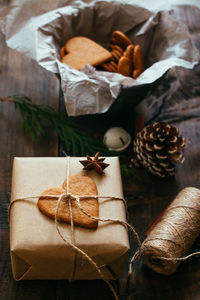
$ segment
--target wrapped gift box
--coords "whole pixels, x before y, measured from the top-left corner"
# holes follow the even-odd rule
[[[37,204],[38,197],[34,199],[27,199],[14,202],[11,206],[10,213],[10,249],[13,275],[15,280],[50,279],[58,280],[61,279],[72,279],[72,273],[74,280],[81,280],[98,279],[99,275],[93,266],[89,263],[87,259],[64,242],[58,234],[54,221],[46,216],[38,209]],[[99,221],[98,229],[94,230],[88,229],[75,226],[75,244],[84,251],[100,266],[105,278],[109,280],[117,278],[123,270],[129,248],[127,228],[120,224]],[[51,187],[60,187],[66,176],[67,158],[15,158],[13,168],[11,202],[16,199],[31,196],[39,195],[45,190]],[[83,171],[82,167],[79,160],[84,158],[76,157],[70,158],[69,174],[81,174],[89,176],[94,180],[97,186],[99,195],[118,197],[123,197],[119,162],[117,157],[112,157],[106,158],[106,163],[111,164],[105,171],[105,175],[101,176],[93,171]],[[102,219],[119,219],[126,222],[126,216],[125,207],[123,201],[110,199],[103,199],[99,198],[99,217]],[[59,222],[59,227],[64,237],[68,240],[72,241],[71,232],[71,228],[69,224]]]

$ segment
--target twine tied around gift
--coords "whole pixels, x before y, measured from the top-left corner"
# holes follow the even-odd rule
[[[88,195],[79,195],[79,196],[71,194],[69,191],[69,177],[70,161],[70,157],[68,156],[66,157],[67,161],[67,180],[66,193],[61,194],[58,199],[56,208],[55,217],[55,221],[56,229],[58,233],[64,242],[68,244],[75,250],[80,253],[84,257],[91,263],[99,274],[100,278],[108,285],[116,300],[118,300],[118,297],[115,290],[109,281],[105,279],[105,278],[101,270],[101,266],[100,268],[93,259],[85,252],[81,249],[75,245],[74,230],[74,226],[72,208],[72,200],[75,200],[79,208],[85,215],[94,220],[105,222],[119,223],[126,227],[126,226],[129,227],[136,238],[140,248],[141,248],[141,242],[139,237],[133,226],[132,226],[128,223],[124,221],[116,219],[117,220],[109,219],[102,219],[98,217],[95,217],[86,212],[81,205],[80,200],[81,199],[88,198]],[[67,201],[68,201],[70,216],[71,229],[72,243],[65,239],[61,232],[60,231],[58,224],[58,212],[60,204],[62,200]],[[89,197],[94,198],[101,198],[108,199],[121,200],[126,205],[125,199],[124,198],[116,197],[108,195],[109,196],[101,195],[89,195]]]
[[[105,222],[119,223],[126,227],[130,228],[138,243],[138,249],[130,260],[129,267],[129,275],[132,275],[132,266],[135,261],[142,256],[145,263],[145,251],[151,263],[146,265],[152,268],[152,264],[156,265],[157,264],[162,266],[163,261],[172,262],[172,267],[177,262],[186,260],[193,256],[199,255],[200,251],[194,252],[184,257],[184,252],[178,257],[173,257],[167,253],[167,257],[162,255],[152,247],[153,243],[157,241],[162,242],[162,241],[171,243],[178,246],[174,241],[163,237],[153,230],[154,236],[150,231],[150,234],[145,241],[141,243],[139,236],[133,226],[126,222],[121,220],[103,219],[92,216],[85,211],[81,206],[80,199],[89,197],[94,198],[104,198],[123,201],[126,205],[124,198],[101,195],[74,195],[69,192],[69,174],[70,158],[68,155],[67,160],[67,184],[66,193],[59,195],[33,195],[15,199],[10,204],[9,210],[14,202],[22,200],[28,200],[32,198],[58,198],[55,214],[55,224],[57,232],[64,242],[65,243],[70,245],[75,251],[75,253],[79,253],[91,263],[99,274],[100,278],[106,282],[114,296],[116,300],[118,299],[116,292],[110,282],[106,280],[101,270],[102,266],[98,266],[94,260],[84,251],[75,245],[74,228],[72,205],[72,201],[76,201],[79,208],[82,212],[90,218],[98,221]],[[191,211],[192,209],[197,216],[194,222],[199,224],[198,219],[200,222],[200,208],[196,209],[195,203],[199,203],[200,198],[200,190],[193,188],[187,188],[181,191],[173,202],[178,198],[191,198],[191,202],[194,201],[194,205],[187,206],[179,204],[174,207],[170,205],[167,211],[172,211],[176,208],[184,210],[188,216],[188,222],[193,220]],[[58,219],[58,214],[60,203],[63,201],[67,201],[69,206],[71,229],[72,242],[66,239],[62,234],[59,228]],[[171,235],[175,235],[182,239],[182,247],[185,251],[188,250],[188,242],[185,246],[184,236],[182,232],[180,233],[170,221],[164,219],[163,231],[159,231],[161,235],[166,233],[166,226],[171,229]],[[190,237],[192,241],[197,236],[200,229],[196,230],[193,224],[193,232]],[[162,219],[156,226],[155,228],[159,227],[158,224],[162,225]],[[180,218],[183,214],[175,212]],[[187,229],[187,234],[189,237],[189,232]],[[147,242],[151,242],[148,246]]]
[[[88,197],[98,199],[98,198],[124,201],[122,202],[126,205],[125,199],[121,197],[117,197],[110,195],[73,195],[69,190],[69,178],[70,160],[70,156],[66,156],[67,163],[66,166],[66,180],[67,184],[66,188],[66,192],[60,195],[32,195],[14,199],[11,203],[9,207],[9,213],[11,208],[14,202],[26,200],[27,201],[34,198],[39,198],[41,199],[46,197],[49,199],[54,198],[58,198],[57,204],[55,212],[55,224],[56,230],[59,235],[64,242],[64,243],[69,245],[78,253],[79,253],[89,261],[91,265],[95,268],[99,275],[102,280],[107,284],[114,296],[116,300],[119,300],[115,290],[110,282],[106,280],[104,275],[101,270],[102,266],[98,266],[96,262],[84,251],[75,245],[74,226],[72,207],[72,201],[76,201],[79,208],[83,213],[91,219],[103,222],[118,223],[124,226],[129,228],[135,237],[139,246],[139,250],[137,251],[137,255],[139,255],[141,247],[141,242],[138,234],[132,225],[131,226],[128,222],[117,219],[102,219],[98,217],[95,217],[86,212],[81,205],[80,200]],[[61,232],[59,226],[58,217],[58,213],[60,205],[63,200],[68,202],[70,216],[71,232],[72,242],[66,239]],[[135,254],[129,263],[132,264]],[[73,273],[71,280],[73,280]]]

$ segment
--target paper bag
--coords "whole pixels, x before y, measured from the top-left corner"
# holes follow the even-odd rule
[[[6,41],[8,46],[17,50],[32,58],[49,71],[60,75],[62,88],[68,115],[73,116],[106,112],[118,96],[123,88],[132,87],[130,101],[134,99],[138,85],[142,90],[144,85],[149,85],[158,79],[173,66],[179,66],[192,69],[199,59],[199,53],[193,44],[185,24],[175,19],[170,11],[166,11],[162,9],[169,9],[168,1],[159,11],[159,0],[149,4],[142,1],[118,0],[90,1],[67,1],[59,0],[50,2],[41,0],[27,2],[20,0],[0,13],[0,25],[6,37]],[[119,30],[126,34],[133,43],[141,45],[145,61],[146,69],[136,80],[130,77],[125,77],[117,73],[98,71],[87,64],[80,72],[60,62],[59,48],[64,45],[69,38],[76,36],[84,36],[92,39],[108,49],[113,30]],[[156,6],[156,12],[150,10]]]

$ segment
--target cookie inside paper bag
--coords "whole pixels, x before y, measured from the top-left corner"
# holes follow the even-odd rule
[[[90,196],[94,195],[98,195],[97,187],[94,181],[90,177],[82,175],[76,174],[69,177],[69,192],[73,195],[86,195]],[[72,196],[71,200],[72,206],[72,211],[73,221],[75,225],[81,226],[87,228],[96,229],[98,225],[98,221],[94,220],[83,213],[78,206],[75,199]],[[53,219],[55,218],[55,213],[57,205],[58,198],[56,197],[54,198],[46,196],[47,197],[40,197],[38,201],[38,207],[42,213],[49,217]],[[98,218],[99,214],[99,208],[98,199],[90,197],[82,199],[79,200],[83,209],[90,215]],[[58,212],[58,220],[71,224],[69,205],[67,200],[63,199],[60,204]],[[60,195],[66,192],[67,183],[66,180],[63,183],[62,187],[56,187],[50,188],[44,191],[41,195]]]
[[[70,39],[66,42],[65,46],[61,48],[60,54],[62,59],[62,62],[78,70],[80,70],[87,64],[91,64],[92,66],[96,66],[101,64],[107,61],[108,60],[112,57],[111,53],[104,48],[100,45],[88,38],[80,36],[77,36]]]

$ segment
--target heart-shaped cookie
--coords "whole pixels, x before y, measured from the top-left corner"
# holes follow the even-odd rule
[[[88,38],[80,36],[78,36],[70,39],[69,39],[65,45],[65,51],[67,54],[61,59],[63,63],[64,63],[78,70],[80,70],[87,64],[89,64],[93,66],[96,66],[101,64],[112,58],[112,57],[111,53],[101,46]]]
[[[98,193],[96,185],[94,181],[90,177],[78,174],[74,174],[76,175],[69,176],[69,192],[74,195],[97,195]],[[74,224],[78,225],[83,227],[96,229],[98,225],[98,221],[90,218],[83,213],[78,206],[75,200],[72,197],[72,212]],[[53,219],[55,218],[55,212],[57,204],[58,198],[51,198],[46,197],[44,198],[38,198],[38,207],[42,213],[49,217]],[[80,200],[81,205],[86,212],[90,215],[98,218],[99,214],[99,210],[98,199],[88,197]],[[58,220],[68,223],[71,223],[68,201],[62,201],[59,208],[58,215]],[[66,180],[65,180],[62,187],[49,188],[42,193],[42,195],[59,195],[66,192]]]

